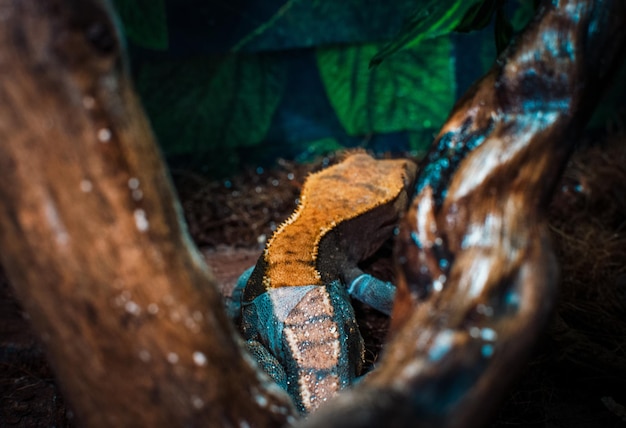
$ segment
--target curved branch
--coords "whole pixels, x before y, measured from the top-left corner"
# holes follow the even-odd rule
[[[556,295],[557,269],[547,232],[544,209],[571,150],[574,134],[580,131],[617,61],[623,58],[626,36],[626,3],[620,0],[556,0],[543,3],[537,19],[503,55],[491,71],[458,103],[436,139],[417,180],[416,198],[402,224],[397,251],[400,278],[392,322],[393,334],[379,366],[356,388],[314,414],[304,426],[403,426],[446,427],[479,426],[485,423],[500,401],[503,393],[526,361],[551,312]]]
[[[105,2],[94,0],[0,0],[0,162],[0,257],[9,279],[45,345],[51,362],[82,426],[111,426],[281,426],[295,413],[288,397],[259,372],[243,354],[223,310],[214,280],[189,240],[172,187],[147,122],[128,79],[118,36]]]

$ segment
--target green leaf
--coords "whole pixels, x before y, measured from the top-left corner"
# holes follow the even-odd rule
[[[519,32],[524,29],[534,16],[537,9],[535,0],[518,0],[519,4],[510,22],[512,26],[515,33]]]
[[[373,44],[336,48],[318,49],[317,54],[318,67],[328,96],[337,116],[348,134],[353,135],[360,135],[440,127],[453,104],[455,93],[454,66],[452,56],[452,46],[448,37],[440,37],[418,46],[398,53],[375,69],[368,69],[368,60],[380,46]]]
[[[496,7],[497,0],[486,0],[479,3],[475,3],[466,13],[460,23],[455,27],[454,31],[459,32],[469,32],[479,30],[485,28],[490,22]]]
[[[139,72],[139,90],[158,137],[166,154],[201,154],[216,150],[231,150],[238,147],[256,145],[263,140],[270,126],[273,115],[282,95],[285,78],[285,69],[281,61],[264,56],[229,55],[219,60],[202,59],[148,63]]]
[[[115,8],[122,22],[126,36],[133,42],[142,47],[157,50],[165,50],[168,46],[168,31],[165,7],[165,0],[113,0]]]
[[[504,11],[503,7],[498,7],[496,14],[496,18],[494,27],[496,50],[498,55],[508,46],[512,37],[513,33],[513,27],[509,21]]]
[[[372,41],[374,36],[377,40],[388,40],[394,36],[402,25],[403,17],[411,13],[415,8],[416,0],[395,0],[391,2],[354,0],[264,0],[248,2],[244,19],[237,20],[235,43],[231,45],[234,51],[282,50],[333,44],[351,44]],[[233,7],[224,2],[213,2],[217,13],[232,14]]]
[[[416,45],[425,39],[432,38],[450,33],[462,22],[464,17],[471,7],[486,0],[427,0],[419,2],[420,6],[409,18],[397,37],[390,43],[384,46],[371,60],[370,66],[378,65],[392,54],[402,49],[405,49]]]

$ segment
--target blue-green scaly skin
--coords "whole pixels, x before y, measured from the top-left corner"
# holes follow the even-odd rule
[[[313,410],[337,390],[349,386],[360,373],[363,359],[363,340],[359,331],[348,290],[353,290],[358,297],[369,299],[372,306],[390,310],[396,288],[367,274],[359,274],[347,288],[340,280],[335,280],[325,286],[311,285],[273,289],[261,294],[250,302],[241,303],[241,296],[248,283],[254,266],[243,273],[233,294],[234,313],[241,311],[240,327],[247,342],[248,351],[254,356],[263,370],[291,395],[299,409],[305,413]],[[327,359],[307,355],[307,350],[315,346]]]

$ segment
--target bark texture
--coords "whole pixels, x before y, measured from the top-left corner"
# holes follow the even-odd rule
[[[528,358],[547,323],[555,302],[558,270],[546,229],[545,209],[572,148],[573,137],[582,127],[623,55],[626,37],[626,3],[619,0],[544,0],[537,18],[504,53],[489,73],[476,84],[454,108],[425,159],[417,179],[416,196],[402,224],[396,251],[399,281],[392,322],[392,334],[380,364],[353,392],[341,396],[314,415],[305,425],[354,427],[383,426],[463,427],[484,425],[501,401],[504,393]]]
[[[223,309],[213,278],[190,241],[183,223],[180,209],[148,123],[133,90],[126,71],[122,45],[106,2],[95,0],[0,0],[0,193],[0,257],[8,277],[43,341],[63,388],[83,426],[226,426],[230,425],[281,426],[294,413],[288,397],[259,373],[243,353]]]

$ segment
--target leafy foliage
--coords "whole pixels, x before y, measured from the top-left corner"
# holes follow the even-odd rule
[[[495,27],[494,26],[495,40],[497,54],[500,54],[508,45],[512,37],[513,33],[513,27],[506,16],[504,12],[503,8],[498,8],[496,12]]]
[[[454,29],[454,31],[461,32],[468,32],[478,30],[486,27],[491,20],[494,11],[499,0],[486,0],[481,2],[473,4],[468,10],[459,24]]]
[[[165,7],[165,0],[112,0],[123,24],[126,36],[139,46],[152,49],[159,50],[167,49],[168,45],[168,31]]]
[[[329,98],[338,118],[349,135],[362,135],[438,127],[445,119],[454,101],[455,88],[453,64],[451,60],[452,48],[449,38],[441,37],[420,46],[400,52],[379,67],[368,71],[368,61],[380,46],[373,44],[335,48],[318,49],[317,56],[318,66]]]
[[[415,46],[423,40],[447,34],[453,31],[463,20],[468,11],[476,12],[474,6],[486,0],[427,0],[422,2],[418,2],[418,9],[409,17],[400,33],[393,41],[382,48],[372,59],[370,63],[371,66],[377,65],[397,51]]]
[[[245,15],[252,15],[252,19],[242,22],[241,28],[245,28],[246,32],[232,46],[233,50],[251,51],[285,49],[318,46],[328,44],[352,44],[372,40],[373,36],[385,41],[394,35],[394,28],[401,25],[402,17],[414,8],[415,0],[396,0],[389,2],[354,0],[259,0],[247,2],[247,8],[253,8],[253,12],[247,9]],[[254,27],[249,26],[253,21]]]
[[[505,12],[505,0],[425,0],[418,3],[417,8],[407,21],[397,37],[379,51],[371,60],[370,66],[377,65],[397,51],[414,46],[424,40],[453,32],[468,32],[485,28],[490,22],[495,13],[494,36],[498,54],[508,45],[514,33],[523,29],[533,15],[537,7],[538,0],[517,0],[518,8],[511,20]]]
[[[440,34],[472,31],[485,27],[496,15],[495,28],[499,49],[508,44],[511,34],[525,25],[533,14],[536,0],[402,0],[388,4],[376,2],[319,0],[309,1],[296,0],[238,1],[229,5],[188,0],[158,0],[148,3],[144,0],[113,0],[133,46],[149,50],[131,49],[140,92],[164,151],[168,158],[205,166],[214,173],[239,167],[242,161],[260,162],[282,156],[304,159],[343,147],[362,145],[374,150],[422,150],[447,115],[457,94],[456,87],[463,88],[494,58],[493,40],[482,33],[455,42],[462,50],[462,65],[478,66],[469,73],[455,74],[455,59],[459,61],[460,53],[453,51],[451,38]],[[372,40],[388,40],[407,14],[410,18],[399,37],[386,46]],[[368,61],[373,57],[384,64],[368,72]],[[484,48],[482,54],[473,54],[468,39]],[[240,50],[236,53],[225,53],[234,47]]]
[[[515,33],[519,32],[524,29],[534,16],[539,4],[539,0],[517,0],[518,6],[515,11],[510,21],[511,26],[512,26]]]
[[[217,60],[204,58],[188,60],[149,62],[143,65],[139,74],[139,89],[164,150],[168,154],[196,153],[200,155],[218,149],[224,152],[240,147],[258,144],[265,136],[278,103],[282,96],[285,73],[282,63],[270,59],[262,55],[229,55]]]

